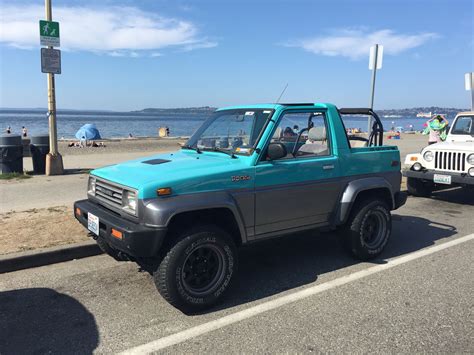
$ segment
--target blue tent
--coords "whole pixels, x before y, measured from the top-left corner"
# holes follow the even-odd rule
[[[101,139],[100,133],[99,132],[95,125],[96,124],[85,124],[79,129],[75,135],[76,138],[80,140],[83,139],[90,140],[94,140]]]

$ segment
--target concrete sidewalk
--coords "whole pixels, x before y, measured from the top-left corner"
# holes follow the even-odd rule
[[[6,181],[0,181],[0,213],[12,211],[22,211],[34,208],[45,208],[66,205],[71,205],[76,200],[86,197],[87,177],[87,173],[74,173],[75,171],[92,169],[121,162],[164,152],[164,150],[154,152],[143,152],[102,154],[76,155],[64,156],[63,159],[65,169],[72,169],[73,173],[60,176],[52,176],[38,175],[26,180]],[[32,170],[31,158],[24,158],[24,170]]]

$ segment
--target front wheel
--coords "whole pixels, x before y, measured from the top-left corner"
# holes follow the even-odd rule
[[[153,275],[156,286],[161,295],[172,305],[185,312],[195,312],[211,306],[219,301],[229,286],[237,267],[237,253],[235,245],[229,234],[220,228],[210,225],[189,230],[181,234],[176,240],[175,244],[171,247]]]
[[[366,199],[358,203],[352,208],[352,212],[343,231],[343,242],[352,254],[359,259],[363,260],[367,260],[375,258],[381,253],[388,242],[391,234],[391,216],[390,211],[387,205],[383,200],[377,199]]]

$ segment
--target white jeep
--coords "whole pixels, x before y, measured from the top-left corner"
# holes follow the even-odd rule
[[[434,188],[440,188],[453,186],[474,187],[474,111],[462,112],[457,115],[450,129],[445,141],[427,146],[418,154],[408,154],[405,160],[405,168],[402,174],[407,177],[407,189],[410,194],[416,196],[430,196]]]

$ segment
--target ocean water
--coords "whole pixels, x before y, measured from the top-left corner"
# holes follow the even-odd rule
[[[158,128],[169,126],[171,136],[190,136],[211,113],[205,112],[187,112],[167,110],[163,113],[109,112],[87,111],[74,111],[58,112],[57,116],[58,138],[73,138],[77,130],[86,123],[95,123],[103,138],[112,138],[127,137],[130,133],[136,137],[144,136],[149,137],[158,137]],[[7,127],[11,126],[13,133],[20,134],[22,125],[26,127],[30,136],[48,132],[48,120],[44,110],[22,110],[0,109],[0,129],[3,133]],[[414,130],[422,130],[426,119],[413,117],[381,117],[385,130],[390,130],[392,126],[410,130],[412,125]],[[367,118],[362,116],[346,116],[344,120],[346,128],[359,128],[366,132],[367,126]],[[304,126],[304,120],[300,120],[300,127]]]

